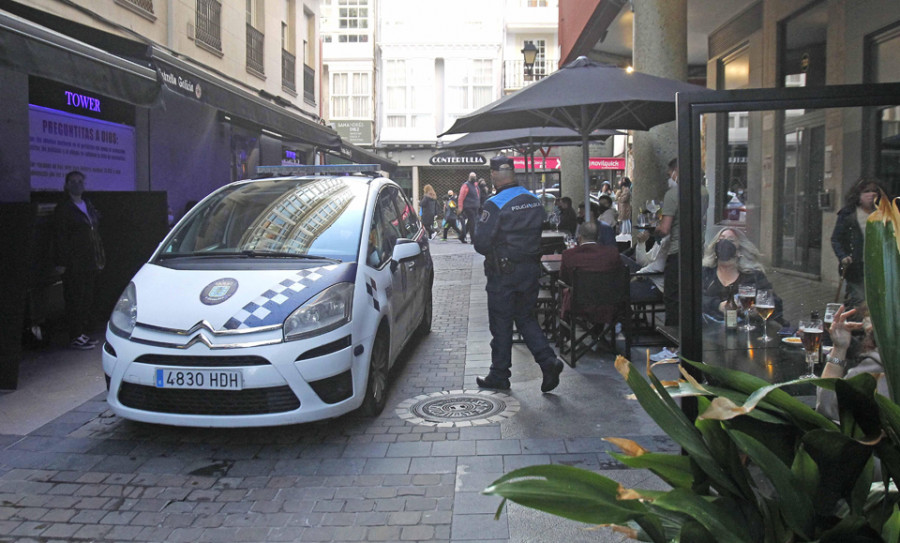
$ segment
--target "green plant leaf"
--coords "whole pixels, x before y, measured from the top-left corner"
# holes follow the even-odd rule
[[[656,388],[651,388],[641,373],[626,359],[619,357],[616,362],[616,367],[634,393],[638,401],[650,417],[678,444],[690,454],[693,460],[720,490],[736,494],[740,493],[739,489],[731,480],[724,467],[716,462],[699,432],[668,394],[657,378],[651,373],[650,378]]]
[[[879,416],[879,409],[874,397],[877,383],[874,376],[868,373],[861,373],[851,378],[838,380],[835,384],[835,391],[837,398],[841,428],[842,432],[856,438],[871,438],[879,436],[882,432]]]
[[[521,505],[573,520],[594,524],[610,524],[623,525],[647,513],[646,507],[638,500],[618,500],[619,483],[590,471],[563,465],[538,465],[515,470],[500,478],[483,490],[482,494],[497,495]]]
[[[886,373],[890,395],[895,400],[900,399],[900,296],[896,296],[900,289],[900,240],[897,236],[900,231],[900,209],[882,193],[877,208],[869,217],[866,228],[864,260],[865,264],[865,282],[866,298],[875,333],[875,337]]]
[[[810,496],[814,496],[819,483],[819,473],[817,465],[810,455],[806,452],[804,448],[800,447],[795,455],[791,470],[799,485],[801,485],[805,493]]]
[[[778,494],[778,499],[781,514],[785,521],[794,531],[808,538],[812,535],[814,523],[814,511],[812,498],[805,492],[805,484],[797,480],[789,467],[770,450],[764,445],[749,435],[736,430],[727,430],[735,442],[753,461],[766,475]]]
[[[693,519],[711,533],[716,535],[719,541],[747,542],[751,541],[750,534],[746,528],[749,519],[744,518],[739,509],[735,503],[723,498],[714,499],[701,497],[687,490],[681,489],[675,489],[654,502],[654,506],[685,514]]]
[[[767,388],[764,401],[781,410],[799,425],[808,428],[813,427],[818,428],[837,429],[837,425],[826,417],[820,414],[796,398],[783,391],[778,387],[799,382],[794,381],[773,386],[761,379],[745,373],[683,359],[687,363],[699,369],[719,382],[721,386],[727,386],[748,394],[752,394],[762,388]]]
[[[888,542],[895,542],[900,541],[900,510],[896,504],[894,504],[892,513],[888,520],[882,525],[881,536],[883,541]]]
[[[852,490],[849,502],[850,510],[854,515],[862,515],[866,505],[868,497],[870,494],[874,476],[875,457],[870,457],[865,465]]]
[[[690,461],[688,457],[680,454],[647,453],[640,456],[630,456],[610,451],[611,456],[632,469],[648,469],[658,476],[670,486],[678,488],[690,488],[693,482],[693,475],[690,468]]]
[[[852,498],[852,491],[870,458],[873,449],[839,432],[820,430],[813,430],[805,434],[802,439],[806,450],[818,465],[820,476],[819,494],[816,501],[817,511],[826,515],[831,514],[838,500],[843,499],[849,502]]]

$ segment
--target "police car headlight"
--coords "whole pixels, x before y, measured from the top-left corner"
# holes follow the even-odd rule
[[[113,332],[122,337],[129,338],[135,326],[137,313],[136,290],[134,283],[130,282],[117,301],[110,318],[110,328]]]
[[[297,340],[321,334],[335,329],[349,322],[351,317],[353,292],[354,288],[353,284],[344,282],[334,285],[326,289],[293,312],[284,322],[283,331],[285,341]]]

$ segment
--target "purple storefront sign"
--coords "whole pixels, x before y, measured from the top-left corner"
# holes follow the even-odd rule
[[[72,170],[80,170],[86,175],[86,191],[133,191],[136,187],[135,164],[135,129],[129,126],[89,118],[39,106],[29,105],[30,134],[31,190],[62,190],[65,173]]]

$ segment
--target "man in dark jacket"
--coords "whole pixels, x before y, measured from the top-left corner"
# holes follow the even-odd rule
[[[462,243],[466,243],[466,235],[469,234],[470,239],[474,239],[475,226],[478,216],[478,211],[481,206],[481,198],[477,182],[475,173],[471,172],[467,180],[461,187],[458,200],[458,211],[459,217],[462,223],[461,233],[459,238]]]
[[[514,322],[536,362],[540,365],[543,375],[541,392],[549,392],[558,385],[563,363],[557,359],[533,313],[539,292],[541,227],[545,219],[545,212],[538,197],[515,183],[513,160],[502,156],[491,159],[491,175],[497,194],[486,201],[474,235],[475,251],[485,256],[486,289],[488,300],[489,325],[492,336],[491,347],[491,367],[488,376],[475,378],[479,387],[504,390],[510,388],[512,339]]]
[[[457,203],[457,198],[452,190],[449,190],[444,203],[444,212],[443,233],[442,240],[446,242],[448,230],[452,228],[456,233],[458,237],[462,235],[458,226]]]
[[[54,216],[55,238],[55,260],[58,272],[62,274],[70,348],[82,350],[91,349],[99,342],[89,337],[94,289],[97,276],[105,264],[105,255],[98,229],[100,216],[89,200],[83,198],[85,175],[78,171],[70,171],[65,178],[65,188],[68,198],[56,207]]]

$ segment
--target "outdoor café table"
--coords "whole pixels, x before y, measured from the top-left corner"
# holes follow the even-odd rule
[[[784,343],[783,336],[776,335],[781,325],[774,321],[768,321],[767,333],[771,339],[768,343],[759,339],[762,333],[762,321],[754,320],[755,329],[750,331],[736,330],[726,330],[723,323],[705,322],[703,326],[702,342],[703,362],[710,365],[744,372],[753,375],[771,383],[785,382],[796,379],[808,371],[803,348],[799,343],[793,344]],[[783,389],[793,395],[806,395],[815,393],[812,385],[798,384]],[[677,330],[668,330],[670,336],[678,337]]]

